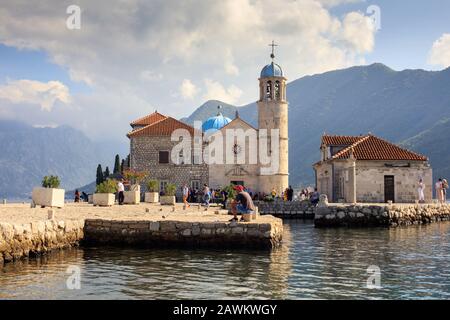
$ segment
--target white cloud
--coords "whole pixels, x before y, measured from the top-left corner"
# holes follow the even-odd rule
[[[58,100],[63,103],[66,104],[70,103],[71,98],[70,97],[69,90],[65,85],[58,81],[41,82],[30,80],[17,80],[15,81],[10,81],[5,85],[0,86],[0,98],[9,101],[14,104],[19,104],[23,103],[26,104],[39,105],[42,110],[51,111],[53,107]]]
[[[93,86],[90,95],[72,94],[73,106],[82,114],[98,114],[105,120],[103,125],[94,117],[86,117],[80,122],[70,114],[58,114],[58,123],[76,126],[91,134],[110,135],[113,127],[122,128],[124,119],[130,120],[153,110],[148,106],[166,106],[166,110],[160,110],[176,117],[186,116],[202,103],[202,99],[222,99],[232,103],[241,104],[255,101],[258,96],[257,78],[262,67],[270,61],[268,44],[274,39],[280,46],[276,48],[276,60],[283,68],[290,81],[302,76],[363,63],[365,55],[373,51],[375,31],[365,24],[365,17],[359,13],[348,13],[342,17],[333,15],[328,8],[353,0],[281,0],[276,2],[263,0],[186,1],[166,0],[133,0],[111,3],[106,0],[76,0],[82,11],[80,30],[68,30],[65,23],[67,3],[40,1],[31,3],[27,0],[17,0],[13,2],[3,2],[0,11],[0,43],[15,47],[45,51],[51,61],[68,70],[71,79]],[[124,136],[114,129],[112,134]]]
[[[196,95],[198,92],[198,88],[188,79],[184,79],[180,87],[180,91],[183,98],[192,100]]]
[[[206,91],[205,95],[203,97],[204,100],[219,100],[231,104],[235,103],[239,99],[243,92],[239,88],[234,85],[232,85],[226,88],[218,82],[214,81],[210,79],[205,79],[205,83]]]
[[[141,80],[146,81],[157,81],[163,79],[163,75],[159,73],[155,73],[154,71],[148,70],[143,70],[140,74],[140,76]]]
[[[450,34],[446,33],[441,36],[437,41],[435,41],[430,52],[428,63],[434,65],[440,66],[445,68],[450,67]]]

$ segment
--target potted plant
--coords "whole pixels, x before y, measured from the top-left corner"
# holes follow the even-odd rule
[[[98,185],[97,184],[96,192],[93,196],[93,202],[94,206],[110,206],[114,205],[115,201],[115,194],[117,191],[117,183],[115,180],[109,179],[105,181]]]
[[[176,201],[175,192],[176,194],[176,185],[171,183],[168,183],[165,187],[165,191],[164,196],[162,196],[160,197],[160,201],[161,205],[175,205]]]
[[[140,183],[145,179],[147,175],[145,172],[141,172],[134,170],[130,169],[123,172],[123,175],[125,179],[129,182],[130,186],[130,190],[124,192],[124,204],[139,204],[140,202]]]
[[[34,188],[32,192],[32,200],[35,205],[39,205],[43,207],[56,207],[60,208],[64,207],[65,191],[64,189],[59,189],[60,184],[60,180],[58,176],[49,175],[51,176],[45,176],[42,181],[42,186]]]
[[[159,181],[157,180],[149,180],[147,183],[147,191],[149,191],[145,193],[145,202],[150,203],[158,203],[159,201]]]

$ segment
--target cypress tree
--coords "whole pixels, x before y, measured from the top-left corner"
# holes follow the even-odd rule
[[[121,170],[120,156],[118,154],[115,156],[115,160],[113,172],[115,174],[120,172]]]
[[[104,181],[103,172],[101,164],[99,164],[97,168],[96,180],[96,184],[98,185],[102,183]]]
[[[125,165],[125,161],[123,158],[121,162],[121,167],[120,172],[123,173]]]
[[[104,180],[106,180],[110,175],[109,167],[107,166],[104,173]]]

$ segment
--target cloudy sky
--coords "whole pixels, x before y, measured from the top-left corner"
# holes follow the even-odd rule
[[[281,64],[290,81],[303,76],[351,66],[381,62],[396,70],[420,68],[430,70],[440,70],[450,66],[450,0],[376,0],[372,1],[354,0],[164,0],[44,1],[0,0],[0,119],[14,119],[40,126],[54,126],[66,124],[80,129],[92,138],[99,140],[124,139],[130,121],[155,110],[179,118],[188,115],[208,99],[216,99],[242,106],[256,100],[258,87],[257,80],[260,69],[270,61],[268,44],[274,39],[279,45],[276,49],[276,61]],[[67,8],[74,4],[81,8],[80,29],[69,29]],[[76,20],[69,19],[72,27]]]

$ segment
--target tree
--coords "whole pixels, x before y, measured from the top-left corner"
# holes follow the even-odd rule
[[[115,156],[115,160],[113,172],[115,174],[120,172],[121,170],[120,156],[118,154]]]
[[[121,167],[120,172],[123,173],[123,172],[125,168],[124,169],[125,165],[125,161],[123,158],[121,162]]]
[[[97,168],[96,181],[96,185],[97,185],[101,184],[104,180],[103,172],[101,164],[99,164]]]
[[[107,179],[110,175],[110,171],[108,166],[107,166],[104,173],[104,180],[108,180]]]

